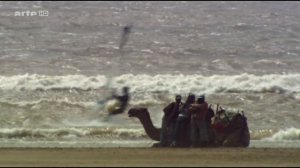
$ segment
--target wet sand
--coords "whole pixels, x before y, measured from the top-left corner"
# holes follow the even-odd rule
[[[134,166],[177,166],[220,166],[224,167],[241,166],[300,166],[300,149],[249,148],[199,148],[195,149],[187,148],[51,148],[9,148],[5,149],[0,149],[0,166],[72,166],[117,166],[121,167]]]

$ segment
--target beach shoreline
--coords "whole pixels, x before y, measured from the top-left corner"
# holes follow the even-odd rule
[[[0,166],[74,166],[78,167],[87,166],[114,166],[123,167],[132,166],[148,166],[146,167],[169,166],[179,167],[182,166],[220,166],[224,167],[241,166],[294,166],[300,166],[300,149],[284,148],[0,148]]]

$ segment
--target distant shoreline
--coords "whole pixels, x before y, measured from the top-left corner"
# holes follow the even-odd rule
[[[300,149],[282,148],[0,148],[0,166],[81,166],[151,166],[216,166],[296,166],[300,166]]]

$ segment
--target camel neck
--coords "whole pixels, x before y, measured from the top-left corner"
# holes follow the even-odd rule
[[[159,129],[154,126],[149,114],[149,113],[143,116],[144,117],[139,117],[139,119],[141,122],[148,136],[152,139],[158,141],[160,140],[160,129]]]

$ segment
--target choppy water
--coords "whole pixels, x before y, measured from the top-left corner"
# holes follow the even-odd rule
[[[252,141],[251,147],[300,147],[300,110],[300,37],[300,2],[176,2],[0,2],[0,147],[15,146],[19,147],[38,146],[42,147],[65,146],[85,147],[150,146],[153,142],[147,137],[138,120],[124,114],[114,117],[108,121],[103,120],[102,109],[96,104],[97,100],[103,100],[110,95],[112,89],[118,92],[122,86],[130,86],[131,100],[129,107],[148,107],[155,125],[160,127],[162,114],[161,109],[171,101],[176,93],[185,96],[190,92],[197,94],[206,94],[208,103],[219,104],[230,110],[244,110],[248,118]],[[118,49],[122,26],[129,24],[134,25],[129,40],[122,53]],[[45,10],[49,11],[49,16],[15,16],[15,11],[34,11]]]

